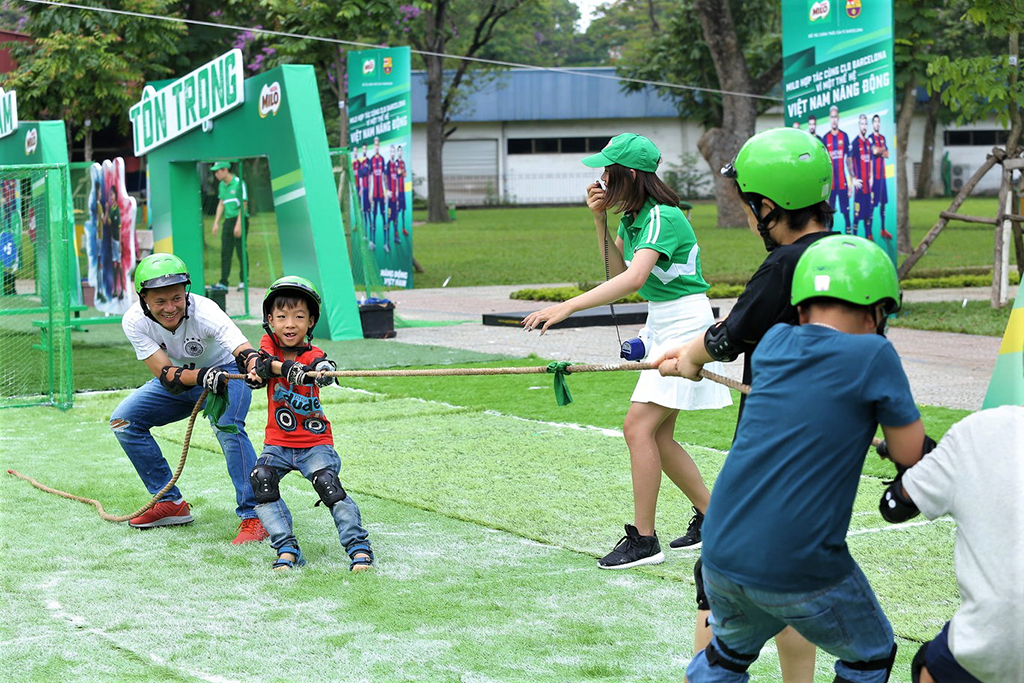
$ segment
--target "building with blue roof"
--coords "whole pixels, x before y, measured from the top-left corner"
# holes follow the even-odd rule
[[[696,145],[704,129],[696,122],[680,118],[673,102],[653,88],[626,93],[613,67],[585,67],[554,70],[511,69],[488,76],[484,84],[465,98],[451,117],[455,130],[443,146],[446,199],[460,205],[503,203],[542,204],[583,202],[586,187],[600,175],[600,169],[588,169],[578,162],[582,157],[600,150],[614,134],[633,131],[651,138],[663,152],[662,172],[672,165],[681,165],[684,154],[710,180],[711,170],[700,156]],[[934,141],[936,147],[933,177],[937,192],[942,190],[941,162],[945,152],[949,152],[949,168],[954,187],[971,175],[1003,132],[993,122],[962,128],[938,126]],[[425,72],[413,72],[411,87],[413,126],[413,180],[415,194],[426,197],[426,143],[427,93]],[[911,131],[908,159],[920,160],[924,117],[917,116]],[[756,125],[759,131],[783,125],[781,105],[760,116]],[[979,191],[995,191],[1000,180],[991,172],[979,186]],[[710,181],[703,191],[711,192]]]

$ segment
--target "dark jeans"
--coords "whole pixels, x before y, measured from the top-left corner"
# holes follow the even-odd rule
[[[228,287],[234,253],[237,252],[239,267],[239,282],[243,279],[244,271],[248,269],[243,267],[243,239],[235,237],[234,233],[239,217],[224,219],[221,231],[221,272],[220,283]],[[243,237],[247,237],[247,231],[243,231]]]

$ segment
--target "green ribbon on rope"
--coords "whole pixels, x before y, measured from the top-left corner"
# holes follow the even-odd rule
[[[210,392],[207,395],[203,411],[203,416],[209,419],[213,427],[222,432],[234,434],[238,434],[238,428],[233,425],[220,425],[219,421],[229,406],[229,399],[226,391],[223,396]]]
[[[564,361],[552,361],[547,367],[547,372],[554,375],[554,390],[557,403],[560,406],[566,406],[573,401],[565,376],[568,374],[567,369],[572,363]]]

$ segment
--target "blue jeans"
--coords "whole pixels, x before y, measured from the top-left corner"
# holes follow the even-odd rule
[[[289,471],[299,471],[306,479],[311,480],[314,473],[326,467],[336,474],[340,473],[340,459],[334,448],[329,445],[321,445],[305,448],[293,448],[266,444],[257,464],[273,467],[282,479]],[[367,531],[362,527],[360,510],[350,495],[346,495],[345,499],[334,504],[330,509],[342,546],[351,558],[358,551],[371,549]],[[282,498],[273,502],[258,504],[255,509],[264,527],[269,534],[272,547],[277,550],[285,546],[299,548],[293,532],[291,514]]]
[[[125,398],[114,411],[110,421],[113,432],[150,493],[155,494],[172,478],[172,471],[150,431],[152,427],[187,419],[202,391],[202,387],[194,387],[179,395],[173,395],[165,389],[158,379],[154,378]],[[214,430],[225,457],[227,467],[236,495],[236,514],[243,519],[255,518],[255,499],[248,476],[256,461],[256,455],[245,429],[245,420],[251,401],[251,390],[241,381],[233,380],[228,383],[229,406],[218,424],[233,425],[239,429],[237,435]],[[177,500],[183,496],[175,485],[160,500]],[[238,372],[234,365],[226,365],[221,368],[231,372]]]
[[[924,663],[933,679],[939,683],[981,683],[978,679],[962,667],[951,652],[948,645],[948,638],[949,622],[946,622],[941,631],[934,639],[922,645],[925,650]]]
[[[875,662],[889,658],[894,649],[894,634],[866,578],[858,567],[838,583],[818,591],[783,593],[742,587],[705,564],[702,568],[705,589],[712,613],[713,646],[727,661],[747,666],[756,659],[763,645],[789,624],[806,639],[839,659],[835,665],[836,674],[851,682],[884,683],[889,676],[886,667],[869,669],[853,668],[846,663]],[[708,681],[746,682],[750,676],[708,662],[707,651],[702,651],[692,659],[687,669],[687,677],[693,683]]]

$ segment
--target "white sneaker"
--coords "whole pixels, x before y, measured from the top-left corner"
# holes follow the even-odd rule
[[[385,253],[390,253],[390,249],[387,243],[385,243],[383,248],[384,248]]]
[[[240,282],[237,286],[237,291],[241,291],[244,290],[244,283]]]

